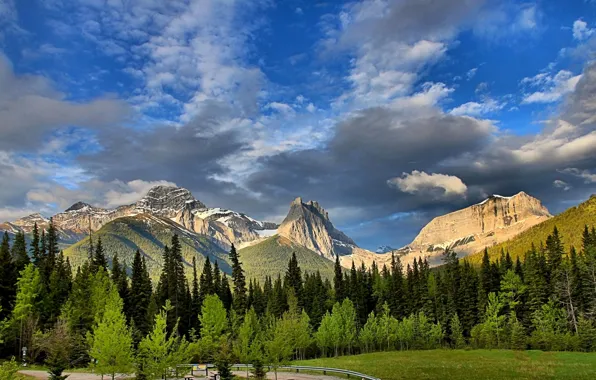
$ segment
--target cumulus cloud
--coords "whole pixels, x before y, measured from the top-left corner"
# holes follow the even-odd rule
[[[468,102],[461,105],[451,110],[450,113],[454,115],[458,115],[479,116],[486,114],[495,112],[501,110],[505,105],[504,103],[500,103],[495,100],[491,98],[487,98],[480,103],[478,102]]]
[[[441,195],[447,197],[455,195],[464,196],[467,191],[467,186],[463,183],[461,179],[455,176],[436,173],[427,174],[427,172],[415,170],[410,173],[403,173],[401,177],[396,177],[388,180],[387,182],[389,185],[397,187],[400,191],[413,194],[423,193],[423,194],[436,192],[438,189]]]
[[[522,104],[539,103],[549,103],[558,101],[565,95],[573,91],[580,79],[582,75],[573,75],[570,71],[562,70],[554,75],[543,73],[538,74],[533,77],[527,77],[521,80],[521,84],[534,89],[538,88],[539,90],[525,95]]]
[[[588,28],[587,23],[581,19],[577,19],[573,24],[572,30],[573,34],[573,38],[577,40],[582,41],[587,39],[594,33],[594,29]]]

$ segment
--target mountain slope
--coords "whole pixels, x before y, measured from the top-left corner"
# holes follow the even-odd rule
[[[413,241],[407,246],[398,251],[405,255],[402,261],[407,262],[412,261],[414,257],[426,257],[432,265],[440,265],[442,252],[448,248],[454,250],[461,256],[466,256],[482,250],[486,246],[492,246],[512,238],[522,232],[552,217],[540,201],[524,192],[508,197],[493,195],[482,202],[454,212],[435,218],[423,228]]]
[[[148,214],[173,221],[188,230],[198,234],[208,236],[224,250],[228,250],[232,244],[238,244],[260,239],[260,234],[264,231],[277,229],[277,224],[258,221],[242,213],[218,208],[209,208],[195,198],[189,190],[173,186],[155,186],[149,190],[145,196],[133,204],[121,206],[114,209],[106,209],[92,206],[83,202],[77,202],[66,210],[53,216],[53,222],[58,231],[61,242],[65,246],[73,244],[87,236],[90,231],[97,231],[110,222],[123,217],[130,217],[142,214]],[[12,235],[20,230],[30,235],[34,222],[38,223],[39,228],[46,229],[50,221],[38,214],[34,214],[13,222],[0,223],[0,231],[7,231]]]
[[[596,195],[593,195],[590,199],[574,207],[572,207],[562,213],[534,226],[511,239],[495,245],[488,248],[491,259],[499,257],[502,249],[509,252],[513,259],[519,257],[523,259],[524,253],[531,249],[532,242],[537,247],[546,240],[547,236],[552,233],[555,226],[558,228],[561,238],[566,250],[573,246],[580,249],[581,245],[582,233],[585,225],[591,227],[596,225]],[[480,264],[482,257],[483,251],[479,249],[479,252],[468,257],[471,262]]]
[[[223,250],[208,237],[196,234],[183,228],[169,219],[149,214],[139,214],[134,216],[119,218],[106,224],[92,235],[93,242],[97,244],[97,239],[101,238],[102,244],[110,262],[114,253],[118,253],[120,263],[126,263],[129,267],[132,263],[134,254],[138,248],[145,256],[150,274],[153,280],[157,280],[162,267],[162,255],[165,244],[170,245],[171,239],[174,233],[179,235],[181,243],[183,256],[187,269],[191,269],[193,257],[196,258],[199,271],[208,256],[212,262],[216,259],[223,271],[231,272],[227,261],[227,253]],[[67,248],[64,252],[75,267],[83,263],[88,258],[89,237],[86,238]]]
[[[284,237],[313,251],[332,261],[337,254],[341,256],[350,255],[357,248],[356,243],[342,232],[334,227],[329,218],[327,211],[320,206],[318,202],[314,201],[308,201],[305,204],[299,196],[291,203],[289,212],[286,217],[277,230],[279,235]]]
[[[280,235],[275,235],[259,243],[239,250],[240,259],[246,272],[247,277],[256,279],[262,283],[267,275],[276,278],[278,274],[283,278],[293,251],[296,254],[297,259],[303,273],[308,272],[313,273],[319,270],[323,278],[332,279],[334,271],[334,263],[314,252]]]

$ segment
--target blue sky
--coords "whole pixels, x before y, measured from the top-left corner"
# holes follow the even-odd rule
[[[0,176],[5,183],[0,190],[0,219],[13,219],[38,210],[50,215],[80,200],[111,208],[141,196],[152,184],[173,183],[188,188],[207,205],[233,208],[259,218],[281,221],[294,197],[317,200],[330,211],[331,219],[365,248],[407,244],[431,217],[477,202],[492,193],[510,195],[522,190],[540,198],[555,213],[586,199],[596,189],[595,127],[591,118],[591,75],[596,23],[596,4],[590,1],[521,1],[461,0],[430,1],[398,0],[355,1],[191,0],[0,0]]]

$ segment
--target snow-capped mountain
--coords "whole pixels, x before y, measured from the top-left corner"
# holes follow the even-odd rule
[[[61,236],[70,243],[80,240],[91,232],[97,231],[106,224],[118,218],[143,214],[148,214],[169,219],[192,232],[211,237],[213,241],[226,250],[233,244],[237,244],[261,238],[258,232],[277,229],[276,223],[258,221],[242,213],[220,208],[209,208],[195,198],[189,190],[183,188],[171,186],[157,186],[150,189],[147,194],[134,204],[122,206],[114,209],[107,209],[93,206],[83,202],[77,202],[63,212],[54,215],[52,219]],[[50,221],[39,214],[34,214],[12,222],[0,224],[0,230],[4,230],[14,233],[18,231],[30,232],[37,221],[39,228],[46,228]]]

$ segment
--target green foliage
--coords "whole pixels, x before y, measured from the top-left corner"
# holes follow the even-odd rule
[[[263,284],[267,276],[275,279],[278,275],[284,276],[290,260],[294,253],[302,271],[302,274],[320,272],[323,279],[329,279],[333,278],[333,263],[314,252],[308,249],[290,241],[283,237],[276,235],[254,245],[239,250],[238,254],[247,277],[258,280]]]
[[[63,319],[59,319],[53,328],[40,339],[42,351],[45,353],[45,363],[48,368],[49,375],[50,380],[64,380],[68,375],[62,375],[64,370],[71,367],[72,363],[73,351],[75,347],[75,343],[74,338],[69,330],[67,322]]]
[[[17,378],[17,372],[19,369],[19,364],[16,362],[14,357],[12,357],[10,361],[7,361],[0,365],[0,380],[16,380]]]
[[[454,314],[451,319],[450,328],[451,332],[450,337],[451,343],[453,348],[460,349],[465,347],[466,343],[463,334],[463,330],[457,314]]]
[[[133,362],[132,337],[130,329],[127,325],[123,310],[122,301],[115,287],[112,287],[106,296],[105,309],[88,338],[90,342],[90,356],[97,361],[95,365],[96,372],[102,375],[110,375],[113,380],[116,374],[127,374],[132,373],[134,369]],[[98,273],[102,272],[101,267]]]
[[[184,337],[180,338],[175,332],[170,334],[167,331],[167,313],[172,311],[171,305],[168,301],[161,312],[156,316],[155,323],[153,330],[140,342],[138,350],[139,364],[139,372],[148,377],[154,379],[163,377],[167,379],[168,369],[173,368],[178,364],[187,363],[190,359],[189,344]]]
[[[176,233],[180,233],[180,227],[169,219],[160,218],[146,214],[140,214],[135,216],[119,218],[106,224],[93,234],[94,238],[100,238],[107,260],[111,261],[114,254],[118,252],[119,258],[122,262],[131,263],[137,250],[147,257],[147,269],[153,282],[157,282],[162,266],[162,254],[164,246],[170,244],[172,236]],[[227,254],[208,238],[197,234],[191,238],[184,234],[180,240],[182,256],[185,262],[191,263],[194,256],[197,261],[197,265],[202,265],[206,256],[216,257],[227,270]],[[66,248],[64,254],[69,257],[74,268],[80,267],[87,260],[90,242],[88,237]],[[186,265],[185,270],[190,272],[191,267]]]

